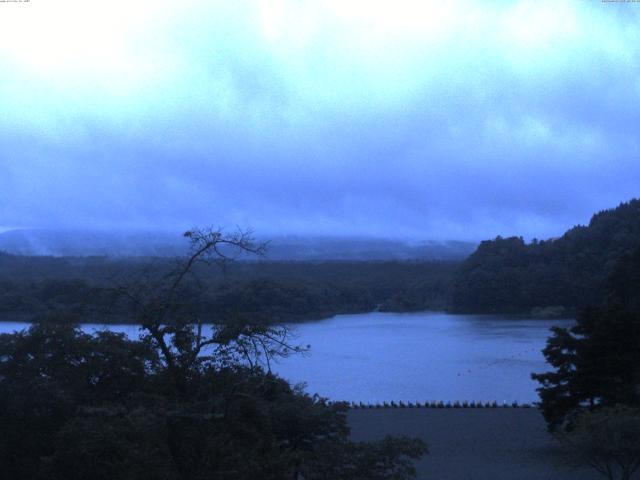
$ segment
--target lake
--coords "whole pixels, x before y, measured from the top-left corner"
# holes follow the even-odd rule
[[[295,343],[312,347],[308,354],[280,360],[272,369],[294,383],[306,382],[308,391],[336,400],[371,402],[396,401],[464,401],[533,402],[538,400],[536,392],[537,383],[530,379],[530,373],[549,370],[541,351],[552,326],[571,326],[574,320],[545,320],[483,315],[454,315],[438,312],[402,313],[374,313],[340,315],[323,320],[290,325],[295,337]],[[138,328],[133,325],[113,325],[107,327],[137,338]],[[26,323],[0,322],[0,333],[28,327]],[[83,329],[90,332],[102,326],[86,324]]]

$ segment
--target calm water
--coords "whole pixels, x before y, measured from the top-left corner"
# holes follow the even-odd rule
[[[470,315],[452,315],[434,312],[412,313],[377,313],[341,315],[325,320],[292,325],[296,343],[311,346],[309,354],[280,360],[273,369],[294,383],[307,382],[307,391],[338,400],[373,402],[382,401],[471,400],[537,402],[536,385],[530,378],[530,373],[549,370],[541,351],[549,334],[549,327],[556,325],[569,326],[572,320],[532,320],[503,317]],[[138,328],[131,325],[116,325],[108,327],[137,338]],[[0,322],[0,332],[9,332],[27,327],[24,323]],[[82,325],[86,331],[102,328],[97,325]]]
[[[443,313],[429,312],[425,313],[375,313],[337,316],[330,319],[298,325],[295,330],[299,344],[311,344],[311,354],[305,358],[289,358],[277,365],[276,370],[284,377],[294,382],[307,382],[309,391],[334,399],[370,402],[396,400],[414,401],[437,400],[483,400],[530,402],[538,400],[536,391],[537,383],[530,380],[530,373],[545,371],[549,368],[541,352],[552,325],[572,325],[573,320],[532,320],[470,315],[451,315]]]

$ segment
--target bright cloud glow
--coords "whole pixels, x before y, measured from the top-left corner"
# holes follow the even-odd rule
[[[482,237],[502,233],[556,234],[588,213],[636,194],[640,179],[639,144],[636,125],[640,124],[640,9],[636,5],[539,0],[465,2],[435,1],[286,0],[93,2],[69,0],[0,3],[0,224],[167,225],[215,222],[248,224],[260,229],[377,234],[391,230],[403,235],[438,237],[457,236]]]
[[[41,76],[51,80],[73,80],[73,76],[82,71],[84,81],[96,81],[106,74],[109,81],[131,81],[146,70],[152,70],[150,61],[143,59],[154,39],[144,34],[146,27],[164,19],[150,6],[161,3],[153,2],[90,2],[61,0],[53,2],[36,2],[32,4],[15,6],[0,16],[0,28],[2,32],[2,54],[18,68],[27,68],[32,75]]]

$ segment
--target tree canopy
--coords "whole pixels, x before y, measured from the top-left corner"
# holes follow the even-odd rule
[[[590,305],[599,304],[605,300],[606,282],[620,260],[640,246],[640,200],[634,199],[613,209],[602,211],[593,216],[588,226],[577,226],[569,230],[561,238],[526,243],[522,237],[498,238],[492,241],[483,241],[475,252],[461,265],[456,274],[452,295],[452,307],[457,311],[488,312],[528,312],[537,307],[562,306],[568,313]]]
[[[608,296],[604,305],[585,309],[577,316],[577,324],[571,328],[554,328],[543,354],[555,371],[532,375],[541,385],[539,391],[543,412],[550,428],[566,427],[571,428],[573,418],[583,411],[619,405],[640,406],[640,286],[640,247],[633,254],[623,256],[607,281]]]
[[[375,443],[350,442],[345,403],[332,403],[316,395],[311,395],[270,373],[269,360],[300,351],[300,347],[289,344],[286,329],[241,318],[209,328],[204,327],[185,292],[198,291],[194,265],[228,258],[234,250],[259,253],[260,249],[246,234],[228,235],[216,230],[194,230],[187,234],[192,246],[191,254],[171,270],[112,288],[114,294],[130,304],[133,320],[141,325],[140,338],[135,340],[113,332],[86,333],[63,317],[52,317],[21,332],[0,335],[0,468],[8,478],[77,480],[124,479],[279,479],[286,478],[311,480],[408,479],[415,474],[412,461],[427,452],[421,440],[390,437]]]

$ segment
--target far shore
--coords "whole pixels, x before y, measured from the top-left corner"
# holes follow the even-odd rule
[[[367,311],[325,312],[291,317],[287,316],[269,321],[270,324],[292,324],[323,321],[341,315],[364,315],[373,313],[390,314],[444,313],[450,315],[471,315],[484,316],[492,318],[503,318],[529,320],[575,320],[573,315],[547,317],[534,315],[526,312],[502,313],[470,312],[454,311],[443,309],[409,310],[382,310],[375,309]],[[88,314],[84,319],[74,323],[97,325],[140,325],[136,321],[125,315]],[[39,321],[41,316],[21,312],[11,313],[5,312],[0,315],[0,323],[8,322],[23,323],[27,324]],[[202,324],[214,324],[209,320],[204,320]],[[76,313],[71,315],[77,317]]]

